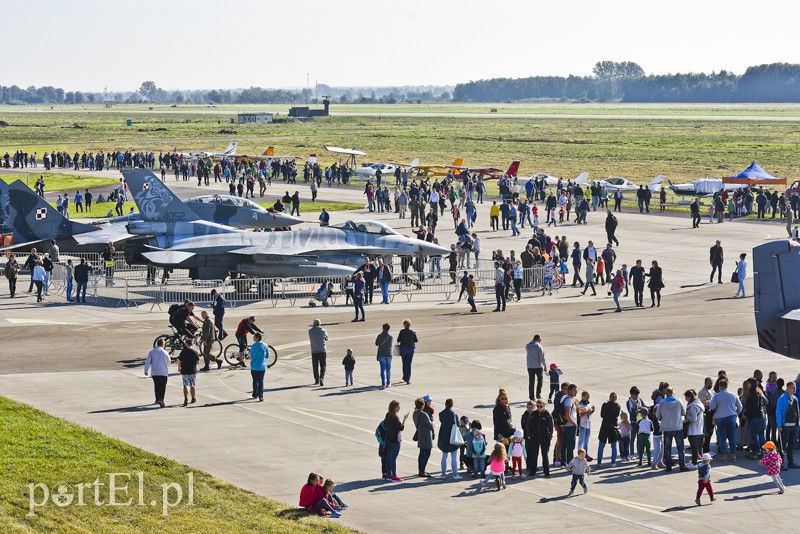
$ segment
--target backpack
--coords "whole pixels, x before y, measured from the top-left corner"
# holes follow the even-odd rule
[[[171,317],[181,308],[183,307],[183,304],[173,304],[169,307],[168,311],[168,315]]]
[[[485,442],[483,438],[478,439],[473,439],[472,444],[473,451],[474,453],[474,457],[479,458],[485,456]]]
[[[375,437],[379,444],[379,446],[384,447],[386,444],[386,431],[385,420],[380,422],[375,431]]]
[[[561,396],[557,399],[552,413],[554,421],[558,424],[562,425],[567,423],[564,404],[564,399],[568,397],[568,395],[559,395]]]

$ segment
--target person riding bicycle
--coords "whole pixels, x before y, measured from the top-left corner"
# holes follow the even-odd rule
[[[198,328],[192,318],[199,318],[193,312],[195,305],[191,300],[185,300],[183,305],[174,305],[169,308],[169,322],[181,336],[191,338],[193,337]]]
[[[239,345],[238,359],[241,366],[246,367],[244,360],[244,352],[248,346],[247,339],[247,334],[250,333],[252,334],[259,333],[263,334],[263,331],[259,327],[255,325],[255,316],[250,316],[241,320],[236,330],[235,335]]]

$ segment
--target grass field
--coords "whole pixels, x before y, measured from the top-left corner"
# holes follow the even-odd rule
[[[418,156],[423,164],[452,162],[455,157],[463,157],[466,165],[506,167],[513,159],[521,159],[520,175],[547,172],[555,176],[574,177],[586,170],[595,180],[616,174],[642,183],[661,173],[676,182],[707,176],[721,176],[740,171],[755,159],[771,173],[792,179],[800,175],[800,161],[795,157],[800,145],[800,129],[796,123],[764,120],[646,119],[526,117],[505,118],[458,116],[432,117],[334,116],[303,123],[295,121],[263,125],[232,125],[229,120],[241,106],[230,106],[230,111],[157,107],[154,111],[115,107],[101,112],[96,108],[63,107],[49,112],[34,112],[32,108],[4,108],[3,119],[11,125],[0,129],[0,153],[20,148],[41,154],[45,149],[90,150],[124,148],[161,151],[199,149],[223,149],[231,139],[240,142],[240,153],[262,153],[267,146],[275,146],[277,152],[305,157],[314,152],[325,166],[338,159],[324,150],[324,145],[353,146],[369,154],[363,161],[409,161]],[[519,104],[511,107],[516,110],[548,109],[553,113],[581,109],[590,115],[646,113],[667,116],[696,115],[736,115],[793,116],[800,114],[800,105],[702,105],[684,106],[662,105],[567,105]],[[388,106],[347,107],[355,112],[372,113],[390,112],[399,108]],[[441,108],[457,113],[465,106],[456,104]],[[131,128],[124,125],[128,116],[135,122]],[[219,133],[229,129],[236,134]]]
[[[331,520],[311,516],[307,513],[241,489],[206,474],[49,415],[25,405],[0,397],[0,464],[3,470],[3,479],[0,485],[0,532],[104,532],[127,533],[156,532],[214,532],[237,533],[252,532],[343,533],[352,531]],[[108,473],[133,473],[143,471],[143,506],[139,505],[139,485],[137,476],[117,479],[117,486],[128,485],[130,493],[117,492],[117,502],[124,502],[133,497],[133,506],[96,506],[93,486],[85,490],[84,506],[77,505],[77,497],[73,497],[73,505],[59,507],[52,502],[35,510],[35,515],[29,515],[30,484],[41,483],[50,488],[64,483],[76,495],[78,483],[92,483],[98,476],[107,486],[99,491],[102,501],[108,503]],[[162,483],[180,483],[183,493],[183,503],[168,509],[168,516],[162,515]],[[193,472],[193,506],[188,505],[188,472]],[[35,502],[43,502],[43,490],[36,490]],[[290,481],[299,489],[306,480]],[[254,470],[261,460],[254,455],[252,462]],[[176,489],[171,496],[171,502],[177,502]]]
[[[45,191],[65,191],[70,193],[70,199],[79,188],[82,192],[86,189],[92,189],[98,187],[108,186],[116,184],[118,180],[99,176],[85,175],[73,175],[57,173],[43,172],[33,172],[37,169],[32,169],[29,174],[28,186],[32,189],[39,176],[43,176],[45,181]],[[24,174],[0,174],[0,178],[7,183],[13,182],[19,179],[25,182],[25,178]]]

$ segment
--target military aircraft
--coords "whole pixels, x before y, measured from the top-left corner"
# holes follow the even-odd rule
[[[144,220],[127,223],[127,231],[140,237],[128,240],[125,245],[126,262],[130,264],[152,264],[168,267],[188,268],[192,277],[202,279],[224,279],[230,274],[242,274],[261,277],[343,276],[352,273],[363,261],[364,255],[447,255],[449,250],[437,245],[401,235],[382,223],[371,221],[347,221],[338,225],[293,231],[251,232],[201,220],[152,173],[143,169],[123,169],[123,173],[133,198]]]
[[[639,190],[640,186],[624,178],[618,177],[610,177],[599,182],[608,192],[625,191],[634,191]],[[657,191],[660,184],[665,180],[665,176],[657,176],[644,187],[652,191]]]
[[[137,213],[97,221],[87,224],[67,220],[50,205],[18,180],[9,187],[14,203],[10,210],[8,230],[12,237],[4,245],[10,245],[14,248],[29,246],[41,241],[56,240],[63,251],[81,251],[102,250],[108,242],[118,242],[132,237],[125,228],[128,223],[142,220],[141,214]],[[283,228],[304,222],[300,219],[286,214],[269,211],[247,199],[223,195],[206,195],[188,199],[187,204],[200,219],[237,228]]]

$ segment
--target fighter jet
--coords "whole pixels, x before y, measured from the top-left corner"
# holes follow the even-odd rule
[[[362,263],[364,255],[446,255],[450,250],[427,242],[401,235],[382,223],[371,221],[347,221],[335,226],[292,231],[252,232],[201,220],[152,173],[143,169],[124,169],[123,172],[133,199],[142,215],[143,221],[127,223],[127,231],[140,237],[128,240],[125,245],[126,262],[130,264],[152,264],[168,267],[189,268],[191,277],[202,279],[223,279],[230,274],[242,274],[261,277],[341,276],[350,274]]]
[[[273,229],[289,227],[303,222],[302,219],[283,213],[271,211],[247,199],[239,197],[226,195],[205,195],[188,199],[184,202],[200,219],[211,222],[242,229]],[[132,221],[141,221],[143,217],[138,213],[105,220],[109,224],[122,224],[123,226]]]

